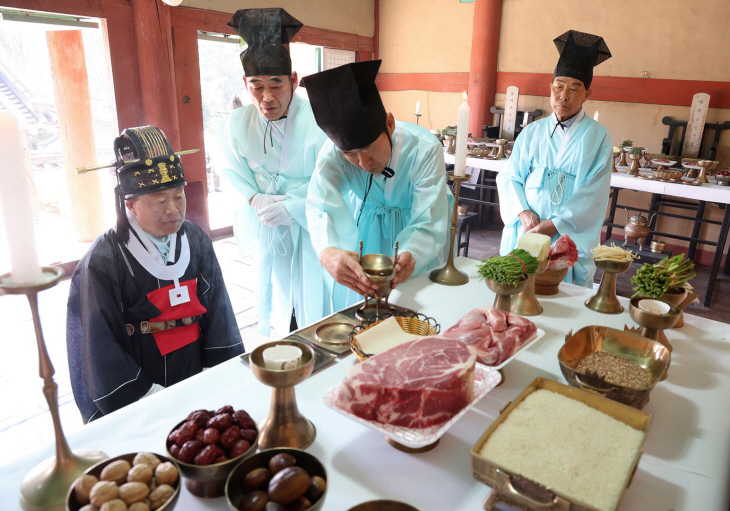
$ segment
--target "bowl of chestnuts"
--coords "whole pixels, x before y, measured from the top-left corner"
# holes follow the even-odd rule
[[[317,511],[322,508],[327,490],[328,479],[325,467],[316,457],[302,450],[291,448],[272,448],[260,452],[240,462],[229,475],[225,489],[228,506],[233,511]]]
[[[186,419],[176,425],[167,437],[166,445],[169,456],[177,461],[187,489],[197,497],[215,498],[224,495],[226,479],[236,464],[253,454],[257,450],[258,428],[253,420],[245,410],[234,410],[232,406],[224,406],[214,411],[208,410],[196,410],[190,413]]]
[[[162,455],[145,452],[122,455],[104,460],[87,469],[71,486],[66,497],[66,511],[89,511],[103,509],[111,511],[169,511],[174,508],[180,491],[179,467],[174,460]]]

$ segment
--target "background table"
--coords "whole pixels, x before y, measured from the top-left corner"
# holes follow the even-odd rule
[[[489,393],[448,430],[435,450],[420,454],[405,454],[388,445],[383,436],[324,406],[322,394],[341,382],[346,372],[357,360],[350,354],[295,388],[300,411],[318,427],[315,443],[306,450],[322,460],[329,474],[329,485],[323,510],[344,511],[361,502],[377,498],[391,498],[408,502],[424,511],[477,510],[490,489],[472,478],[469,453],[475,442],[499,414],[500,410],[539,375],[564,383],[556,357],[567,333],[588,325],[602,325],[618,328],[633,324],[627,313],[605,316],[585,308],[582,303],[593,293],[588,289],[562,283],[559,295],[541,298],[545,313],[531,319],[547,334],[504,368],[505,383]],[[666,332],[675,349],[668,379],[655,388],[644,411],[654,417],[635,479],[623,497],[621,510],[680,510],[727,511],[730,498],[730,348],[727,325],[687,315],[684,328]],[[72,448],[99,448],[111,456],[140,450],[164,453],[165,436],[190,410],[217,407],[227,404],[246,409],[258,422],[269,412],[270,390],[255,379],[249,368],[235,358],[90,424],[68,438]],[[445,329],[474,307],[492,304],[494,296],[476,276],[476,261],[458,257],[455,265],[470,275],[469,284],[450,288],[432,283],[425,274],[410,280],[392,293],[391,302],[418,310],[438,320]],[[29,469],[54,452],[50,444],[17,460],[0,459],[0,500],[5,511],[19,507],[17,499],[20,482]],[[225,499],[198,499],[183,489],[176,508],[184,511],[226,509]]]
[[[651,215],[659,210],[659,205],[663,201],[680,208],[696,210],[696,214],[692,217],[662,212],[657,213],[663,216],[693,220],[694,226],[691,235],[687,236],[682,233],[667,233],[661,232],[655,234],[682,240],[689,242],[688,258],[694,258],[696,244],[703,244],[716,248],[703,303],[706,307],[710,306],[716,279],[719,272],[730,225],[730,187],[709,183],[698,186],[692,186],[637,178],[624,173],[625,167],[619,167],[619,172],[611,174],[611,196],[606,219],[604,223],[607,227],[606,238],[610,238],[613,227],[623,227],[626,222],[614,223],[616,208],[622,206],[617,203],[620,190],[631,190],[652,193],[651,205],[649,209],[630,207],[633,211],[642,211]],[[492,160],[477,158],[467,158],[466,166],[499,173],[506,170],[508,159]],[[706,202],[715,203],[724,210],[722,221],[704,219],[705,207]],[[708,239],[700,237],[700,228],[702,223],[720,225],[716,239]],[[727,258],[724,270],[724,274],[730,274],[730,258]],[[445,153],[446,163],[454,163],[454,155]],[[642,175],[651,175],[650,169],[641,169]],[[698,204],[689,203],[680,199],[698,200]],[[681,200],[667,200],[664,196],[676,197]],[[647,248],[651,240],[651,236],[644,242]],[[655,218],[651,223],[652,231],[656,223]]]

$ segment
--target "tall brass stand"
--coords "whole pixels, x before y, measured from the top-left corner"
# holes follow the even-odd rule
[[[55,371],[47,351],[41,327],[38,305],[38,293],[56,285],[63,275],[63,270],[57,267],[43,267],[41,279],[35,283],[21,285],[13,283],[9,273],[0,276],[0,295],[9,294],[26,294],[31,308],[39,354],[39,373],[44,382],[43,391],[53,420],[56,448],[56,455],[45,460],[28,472],[22,482],[20,492],[21,506],[28,511],[45,510],[64,510],[66,493],[77,477],[81,475],[87,468],[108,457],[104,452],[86,449],[71,451],[62,430],[59,414],[57,394],[57,385],[53,379]]]
[[[466,284],[469,280],[469,276],[458,270],[453,263],[454,253],[454,244],[458,221],[458,205],[461,183],[470,179],[470,176],[458,176],[451,173],[447,173],[448,179],[455,182],[455,192],[454,190],[455,203],[453,208],[452,217],[450,239],[450,247],[448,260],[445,266],[439,269],[433,270],[430,274],[430,279],[437,284],[452,286],[457,286]]]

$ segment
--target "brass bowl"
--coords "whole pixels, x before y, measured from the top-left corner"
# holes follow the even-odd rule
[[[657,253],[661,253],[665,248],[667,244],[663,241],[659,240],[655,240],[651,242],[650,246],[651,252]]]
[[[296,465],[304,469],[311,477],[318,476],[323,478],[326,484],[324,492],[319,499],[304,511],[317,511],[322,508],[329,486],[329,481],[325,466],[314,456],[302,450],[290,448],[272,448],[258,453],[240,462],[229,475],[225,485],[226,502],[232,511],[238,511],[240,502],[244,495],[243,486],[243,480],[248,473],[257,468],[268,468],[270,459],[277,454],[284,453],[291,455],[296,459]]]
[[[564,279],[568,272],[568,268],[564,268],[559,270],[552,270],[548,269],[540,274],[536,274],[535,279],[535,295],[553,295],[558,294],[560,284]]]
[[[158,508],[158,511],[170,511],[175,507],[180,491],[180,483],[182,479],[182,475],[178,461],[171,457],[167,457],[156,453],[151,453],[159,458],[161,462],[171,462],[178,470],[179,476],[172,495],[165,504]],[[88,468],[82,475],[92,475],[99,479],[102,471],[106,466],[113,462],[120,460],[125,460],[132,464],[135,456],[139,453],[129,453],[104,460]],[[78,511],[83,507],[76,499],[73,483],[67,493],[65,504],[65,511]]]
[[[391,500],[374,500],[372,501],[368,501],[357,505],[349,509],[348,511],[420,511],[419,509],[402,502]]]
[[[668,302],[664,302],[671,308],[667,314],[657,314],[640,309],[638,306],[639,301],[648,298],[644,296],[639,296],[631,299],[629,308],[630,316],[636,323],[645,328],[658,331],[670,328],[677,322],[681,311],[677,306]]]
[[[631,266],[632,260],[626,261],[602,260],[594,260],[596,268],[606,273],[614,274],[618,274],[626,272]]]
[[[495,293],[499,295],[512,296],[520,293],[524,289],[527,282],[527,278],[524,274],[516,285],[506,284],[499,283],[491,279],[485,279],[488,288]]]
[[[715,174],[715,179],[717,184],[721,186],[726,186],[730,185],[730,175],[719,175]]]
[[[289,339],[269,342],[255,348],[250,357],[252,371],[257,379],[268,386],[276,388],[284,388],[291,387],[300,383],[310,376],[313,369],[315,358],[314,351],[311,346],[303,342]],[[263,351],[271,346],[282,345],[294,345],[302,350],[302,355],[299,366],[293,369],[284,370],[276,369],[270,369],[266,367],[263,358]]]
[[[258,434],[257,438],[246,452],[237,457],[221,463],[206,465],[197,465],[193,463],[187,463],[174,459],[180,470],[181,478],[185,478],[185,486],[192,494],[198,497],[213,498],[222,496],[224,492],[226,479],[237,463],[255,453],[257,448]],[[176,425],[168,434],[168,438],[166,441],[166,453],[168,457],[173,458],[169,451],[171,444],[169,437],[170,434],[181,426],[187,420],[183,420]],[[207,410],[212,416],[215,411]],[[257,431],[258,433],[258,427],[254,426]]]
[[[569,385],[598,393],[608,398],[636,408],[640,409],[649,401],[649,393],[661,379],[668,367],[670,360],[669,350],[661,344],[634,333],[601,326],[586,326],[575,333],[566,335],[566,341],[558,353],[558,359],[562,373]],[[606,382],[594,382],[574,369],[584,359],[597,351],[602,351],[623,357],[649,371],[651,375],[651,384],[644,388],[633,388]]]

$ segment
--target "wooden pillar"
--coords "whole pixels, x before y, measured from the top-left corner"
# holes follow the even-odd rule
[[[180,144],[174,62],[169,7],[160,0],[131,0],[136,60],[144,123],[156,126],[164,132],[173,150],[181,150]]]
[[[59,131],[62,142],[65,170],[73,221],[78,241],[86,242],[91,241],[104,230],[104,215],[100,214],[103,209],[100,175],[94,172],[78,175],[75,168],[82,166],[88,167],[96,166],[97,162],[90,102],[90,95],[81,30],[46,32],[53,79],[56,105],[59,118]]]
[[[475,0],[468,96],[469,94],[470,115],[469,130],[473,136],[482,137],[482,126],[491,124],[492,115],[489,108],[494,105],[494,100],[496,92],[496,82],[502,11],[502,0]]]

